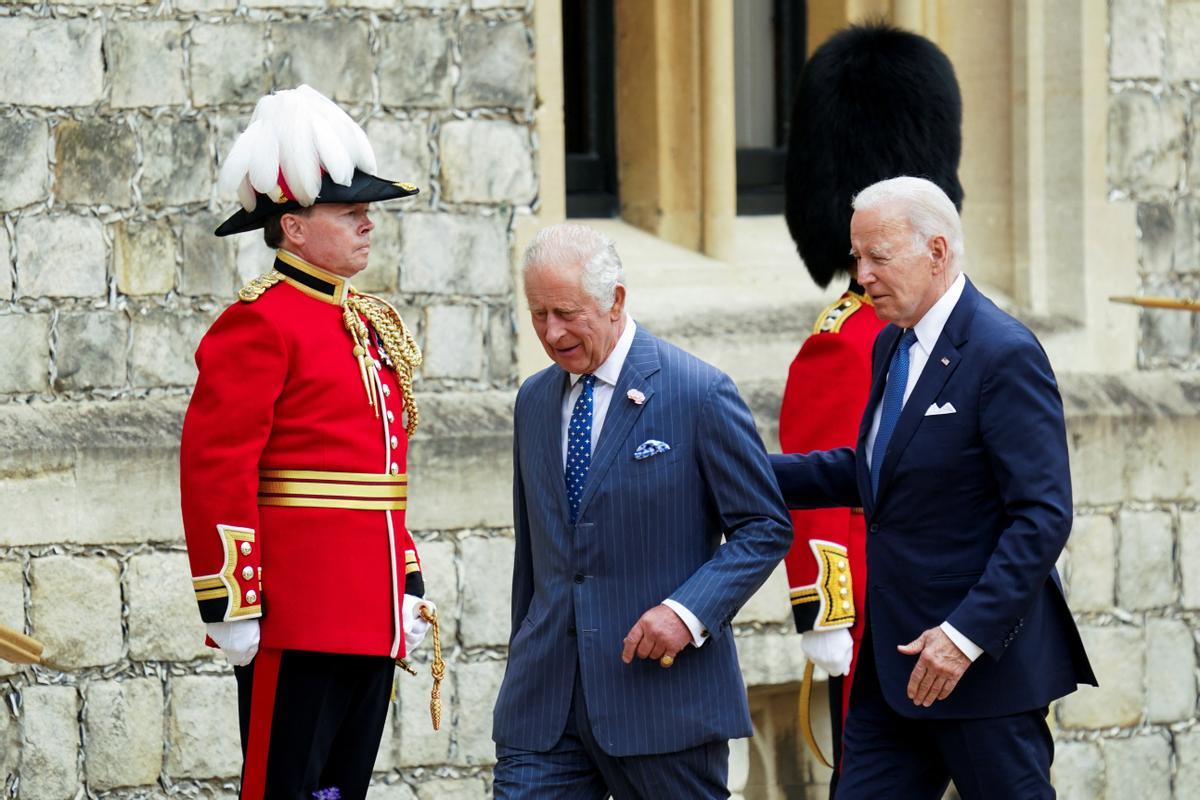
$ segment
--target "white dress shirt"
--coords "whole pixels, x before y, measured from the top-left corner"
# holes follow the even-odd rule
[[[960,273],[945,292],[916,324],[913,329],[916,335],[916,340],[909,350],[909,370],[902,405],[907,402],[928,361],[950,315],[957,304],[965,287],[965,275]],[[972,662],[982,653],[982,649],[947,622],[943,622],[940,628]],[[880,424],[882,405],[882,401],[875,406],[871,424],[865,444],[868,469],[871,465],[875,442]]]
[[[591,428],[591,449],[594,453],[616,386],[636,332],[636,324],[632,318],[626,317],[624,329],[608,358],[594,371],[592,423]],[[564,470],[566,466],[569,424],[574,406],[582,391],[581,374],[570,373],[570,387],[563,400],[562,409],[562,434],[561,438]],[[672,609],[686,625],[692,635],[692,644],[698,648],[707,640],[708,634],[700,620],[687,608],[673,600],[667,599],[662,602]]]

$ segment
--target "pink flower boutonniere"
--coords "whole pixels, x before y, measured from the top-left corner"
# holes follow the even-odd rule
[[[645,401],[645,395],[640,391],[636,389],[629,389],[626,396],[635,404],[641,406]]]

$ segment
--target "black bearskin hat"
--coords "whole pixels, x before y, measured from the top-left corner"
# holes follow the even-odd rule
[[[835,34],[815,51],[802,70],[792,109],[786,172],[786,221],[800,255],[815,282],[825,288],[838,272],[846,272],[853,263],[848,254],[851,201],[856,193],[878,181],[903,175],[927,178],[938,185],[961,211],[963,192],[957,173],[961,152],[962,99],[951,62],[937,46],[921,36],[881,23],[854,25]]]

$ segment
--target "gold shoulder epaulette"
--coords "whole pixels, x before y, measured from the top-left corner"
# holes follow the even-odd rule
[[[838,333],[846,320],[862,307],[863,301],[856,295],[852,293],[827,306],[820,314],[813,327],[812,333]]]
[[[268,273],[255,278],[248,282],[238,293],[239,299],[244,302],[253,302],[273,286],[283,280],[283,275],[275,269]]]

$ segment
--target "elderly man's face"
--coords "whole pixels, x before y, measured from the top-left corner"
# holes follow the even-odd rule
[[[285,215],[283,223],[285,247],[310,263],[342,277],[352,277],[367,267],[370,248],[370,234],[374,226],[368,215],[368,203],[347,204],[315,204],[305,215]]]
[[[593,373],[604,362],[612,351],[624,328],[624,286],[617,285],[615,299],[611,308],[603,309],[582,285],[582,265],[534,265],[525,274],[525,289],[534,328],[546,352],[553,361],[569,372],[577,374]]]
[[[904,328],[910,328],[921,319],[948,287],[948,246],[944,236],[936,236],[923,246],[916,246],[911,227],[903,213],[885,206],[855,212],[851,221],[851,253],[857,265],[857,280],[870,296],[878,317]]]

